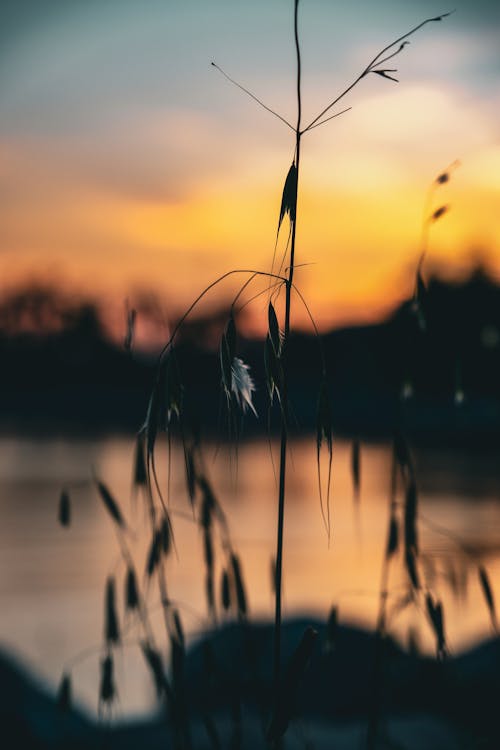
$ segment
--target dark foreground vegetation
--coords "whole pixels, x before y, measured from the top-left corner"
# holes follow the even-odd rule
[[[378,436],[390,435],[403,414],[408,433],[428,439],[497,440],[500,436],[500,287],[479,267],[465,281],[452,283],[435,276],[429,280],[423,317],[414,313],[411,301],[400,306],[384,321],[371,325],[333,330],[323,336],[335,434]],[[61,294],[45,287],[30,287],[5,296],[0,305],[0,428],[6,431],[70,432],[135,431],[143,419],[157,361],[154,354],[135,349],[130,353],[108,335],[98,306],[89,302],[69,303]],[[216,431],[220,425],[220,368],[216,346],[228,314],[224,308],[207,317],[186,321],[176,351],[186,392],[185,404],[193,419]],[[304,332],[291,335],[288,357],[291,375],[290,394],[294,412],[293,429],[300,433],[314,428],[320,362],[315,337]],[[260,416],[267,410],[262,340],[240,340],[240,354],[249,365],[257,387],[254,404]],[[246,434],[261,431],[268,420],[245,420]]]
[[[444,750],[448,748],[500,748],[500,730],[495,716],[500,684],[500,640],[491,640],[468,652],[441,662],[404,651],[388,637],[383,644],[383,670],[378,684],[374,685],[368,666],[373,663],[374,651],[379,645],[374,634],[352,627],[340,626],[332,633],[322,624],[309,619],[286,622],[283,631],[283,654],[286,661],[305,628],[312,624],[319,633],[309,667],[298,687],[295,702],[299,718],[293,718],[285,741],[287,748],[338,748],[362,746],[373,711],[377,707],[384,746]],[[262,747],[262,726],[268,722],[267,710],[271,688],[272,625],[263,624],[241,625],[231,624],[219,630],[206,641],[196,643],[187,653],[185,669],[185,693],[190,715],[190,730],[198,748],[232,747],[253,748]],[[77,748],[171,748],[172,734],[164,706],[149,720],[121,723],[119,713],[115,724],[98,724],[78,709],[61,712],[54,694],[40,685],[11,657],[4,654],[0,656],[0,715],[3,747],[32,749]]]

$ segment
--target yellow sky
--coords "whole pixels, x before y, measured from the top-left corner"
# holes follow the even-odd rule
[[[28,100],[21,97],[23,77],[11,58],[10,126],[0,130],[0,270],[4,286],[34,275],[101,296],[120,300],[150,286],[172,309],[187,305],[203,286],[233,267],[270,270],[283,182],[292,157],[293,134],[210,70],[199,73],[191,92],[197,106],[189,107],[189,91],[167,97],[155,107],[136,101],[122,112],[123,102],[91,112],[63,109],[72,80],[98,90],[98,81],[89,82],[90,62],[87,58],[66,77],[51,66],[47,35],[35,37],[49,71],[36,87],[31,79]],[[459,158],[461,165],[437,192],[435,207],[444,202],[451,210],[432,229],[427,267],[445,264],[458,273],[480,252],[500,273],[500,141],[498,137],[498,87],[490,85],[494,79],[490,38],[484,30],[484,63],[491,80],[488,88],[478,74],[479,34],[448,27],[438,46],[442,24],[413,41],[407,60],[398,58],[400,85],[372,76],[345,103],[354,107],[341,118],[304,136],[299,194],[297,263],[311,264],[297,271],[296,280],[321,325],[372,319],[412,292],[411,276],[418,256],[423,207],[430,182],[450,163]],[[283,97],[283,78],[254,74],[254,82],[270,100],[272,84],[277,86],[276,104],[293,112],[293,96]],[[327,83],[324,70],[308,71],[306,104],[313,113]],[[374,43],[370,36],[351,49],[345,66],[351,71],[370,58]],[[66,50],[76,32],[70,25],[59,31],[58,41]],[[333,83],[349,81],[349,74],[335,71]],[[109,83],[125,90],[125,85],[115,72]],[[469,64],[474,71],[466,81],[460,73]],[[226,297],[237,288],[232,284],[220,290]],[[293,95],[292,70],[287,85]],[[49,107],[52,96],[61,109]],[[40,119],[29,120],[29,111]]]

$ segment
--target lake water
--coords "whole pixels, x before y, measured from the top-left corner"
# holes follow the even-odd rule
[[[97,704],[98,669],[103,628],[103,593],[107,575],[116,574],[121,615],[124,572],[112,525],[94,489],[85,483],[94,472],[104,480],[119,500],[135,534],[130,539],[139,571],[143,571],[146,543],[144,511],[131,508],[132,438],[62,439],[34,440],[2,437],[0,441],[0,636],[3,646],[18,655],[54,688],[64,668],[71,663],[77,700],[94,712]],[[390,451],[387,445],[362,445],[360,506],[353,502],[349,443],[338,441],[335,445],[332,494],[332,537],[329,545],[319,507],[314,438],[292,442],[287,490],[284,566],[284,616],[302,613],[325,617],[333,604],[338,606],[340,620],[373,627],[376,617],[382,558],[387,529]],[[419,490],[419,507],[422,518],[448,530],[448,536],[421,524],[420,544],[434,593],[443,600],[447,638],[451,652],[457,652],[491,633],[490,621],[478,581],[477,564],[460,552],[456,538],[486,566],[495,592],[500,596],[500,467],[494,454],[455,454],[430,450],[416,454]],[[234,543],[241,556],[252,617],[272,618],[271,567],[276,535],[276,487],[268,443],[263,440],[239,445],[238,459],[212,447],[206,450],[206,460],[216,492],[227,513]],[[171,506],[182,513],[174,518],[178,557],[167,561],[168,594],[179,604],[189,638],[202,631],[206,618],[202,548],[199,530],[190,518],[180,451],[174,447]],[[153,688],[133,638],[133,623],[129,616],[127,643],[116,663],[121,712],[128,715],[145,713],[153,705]],[[411,606],[392,621],[391,631],[405,644],[410,628],[416,633],[422,650],[433,652],[434,638],[424,613]],[[72,491],[72,524],[67,530],[57,523],[57,506],[62,485],[82,483]],[[395,602],[407,583],[400,557],[391,572],[390,587]],[[161,619],[154,585],[150,593],[151,613],[160,634]],[[160,475],[165,476],[166,458],[160,453]]]

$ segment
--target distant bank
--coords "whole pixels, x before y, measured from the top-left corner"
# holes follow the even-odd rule
[[[425,441],[500,442],[500,287],[479,268],[467,280],[454,284],[432,277],[417,310],[412,300],[399,307],[386,321],[371,325],[334,330],[322,336],[336,434],[381,438],[400,428]],[[142,424],[155,371],[155,356],[139,351],[128,352],[106,335],[99,310],[88,302],[68,311],[48,290],[33,289],[0,302],[0,430],[7,432],[52,433],[133,432]],[[211,435],[224,423],[218,353],[214,344],[223,325],[225,310],[188,325],[176,348],[184,389],[185,413],[194,426]],[[299,332],[292,337],[288,353],[291,376],[290,398],[295,421],[291,428],[298,433],[314,431],[320,362],[316,337]],[[249,365],[257,387],[255,403],[260,419],[248,414],[242,427],[243,435],[265,433],[268,424],[263,342],[239,337],[238,353]]]

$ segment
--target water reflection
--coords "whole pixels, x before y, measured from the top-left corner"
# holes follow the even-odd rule
[[[130,540],[141,576],[147,551],[145,515],[141,507],[131,508],[131,470],[134,441],[120,437],[95,440],[51,440],[1,439],[0,452],[0,631],[1,639],[55,685],[65,665],[83,649],[91,647],[88,657],[75,662],[76,696],[94,711],[98,679],[98,649],[103,633],[103,596],[106,577],[112,572],[117,578],[121,611],[124,574],[112,526],[93,488],[84,484],[95,473],[104,478],[122,504],[134,530]],[[332,500],[332,537],[329,544],[319,509],[314,441],[305,440],[292,443],[287,493],[284,566],[284,614],[306,612],[325,617],[332,603],[338,605],[340,620],[355,621],[373,627],[376,616],[381,564],[387,529],[390,455],[387,445],[363,445],[361,459],[361,497],[358,509],[353,502],[349,444],[337,441],[334,454]],[[452,652],[490,633],[488,614],[478,583],[477,572],[453,537],[480,556],[490,575],[494,591],[500,591],[500,504],[497,499],[500,479],[494,456],[429,451],[417,454],[420,512],[429,524],[421,527],[421,544],[427,576],[444,605],[446,630]],[[228,516],[233,540],[241,555],[252,616],[271,618],[273,609],[270,571],[276,532],[276,485],[268,442],[258,441],[238,446],[238,457],[210,447],[206,457],[213,483]],[[184,468],[180,451],[174,447],[170,503],[175,513],[177,557],[173,556],[167,566],[169,595],[179,603],[188,633],[193,637],[206,623],[202,549],[199,531],[192,520],[184,482]],[[153,704],[153,688],[131,636],[118,665],[121,710],[141,712]],[[433,636],[424,614],[411,607],[392,619],[391,630],[405,643],[411,629],[417,632],[421,647],[430,652],[435,648]],[[72,525],[64,530],[57,524],[57,501],[62,484],[78,482],[80,487],[72,491]],[[399,562],[391,573],[390,587],[394,603],[406,586],[405,572]],[[161,627],[156,596],[152,586],[151,601],[159,634]],[[167,458],[159,452],[160,479],[165,482]],[[440,525],[450,533],[446,535],[437,530]]]

